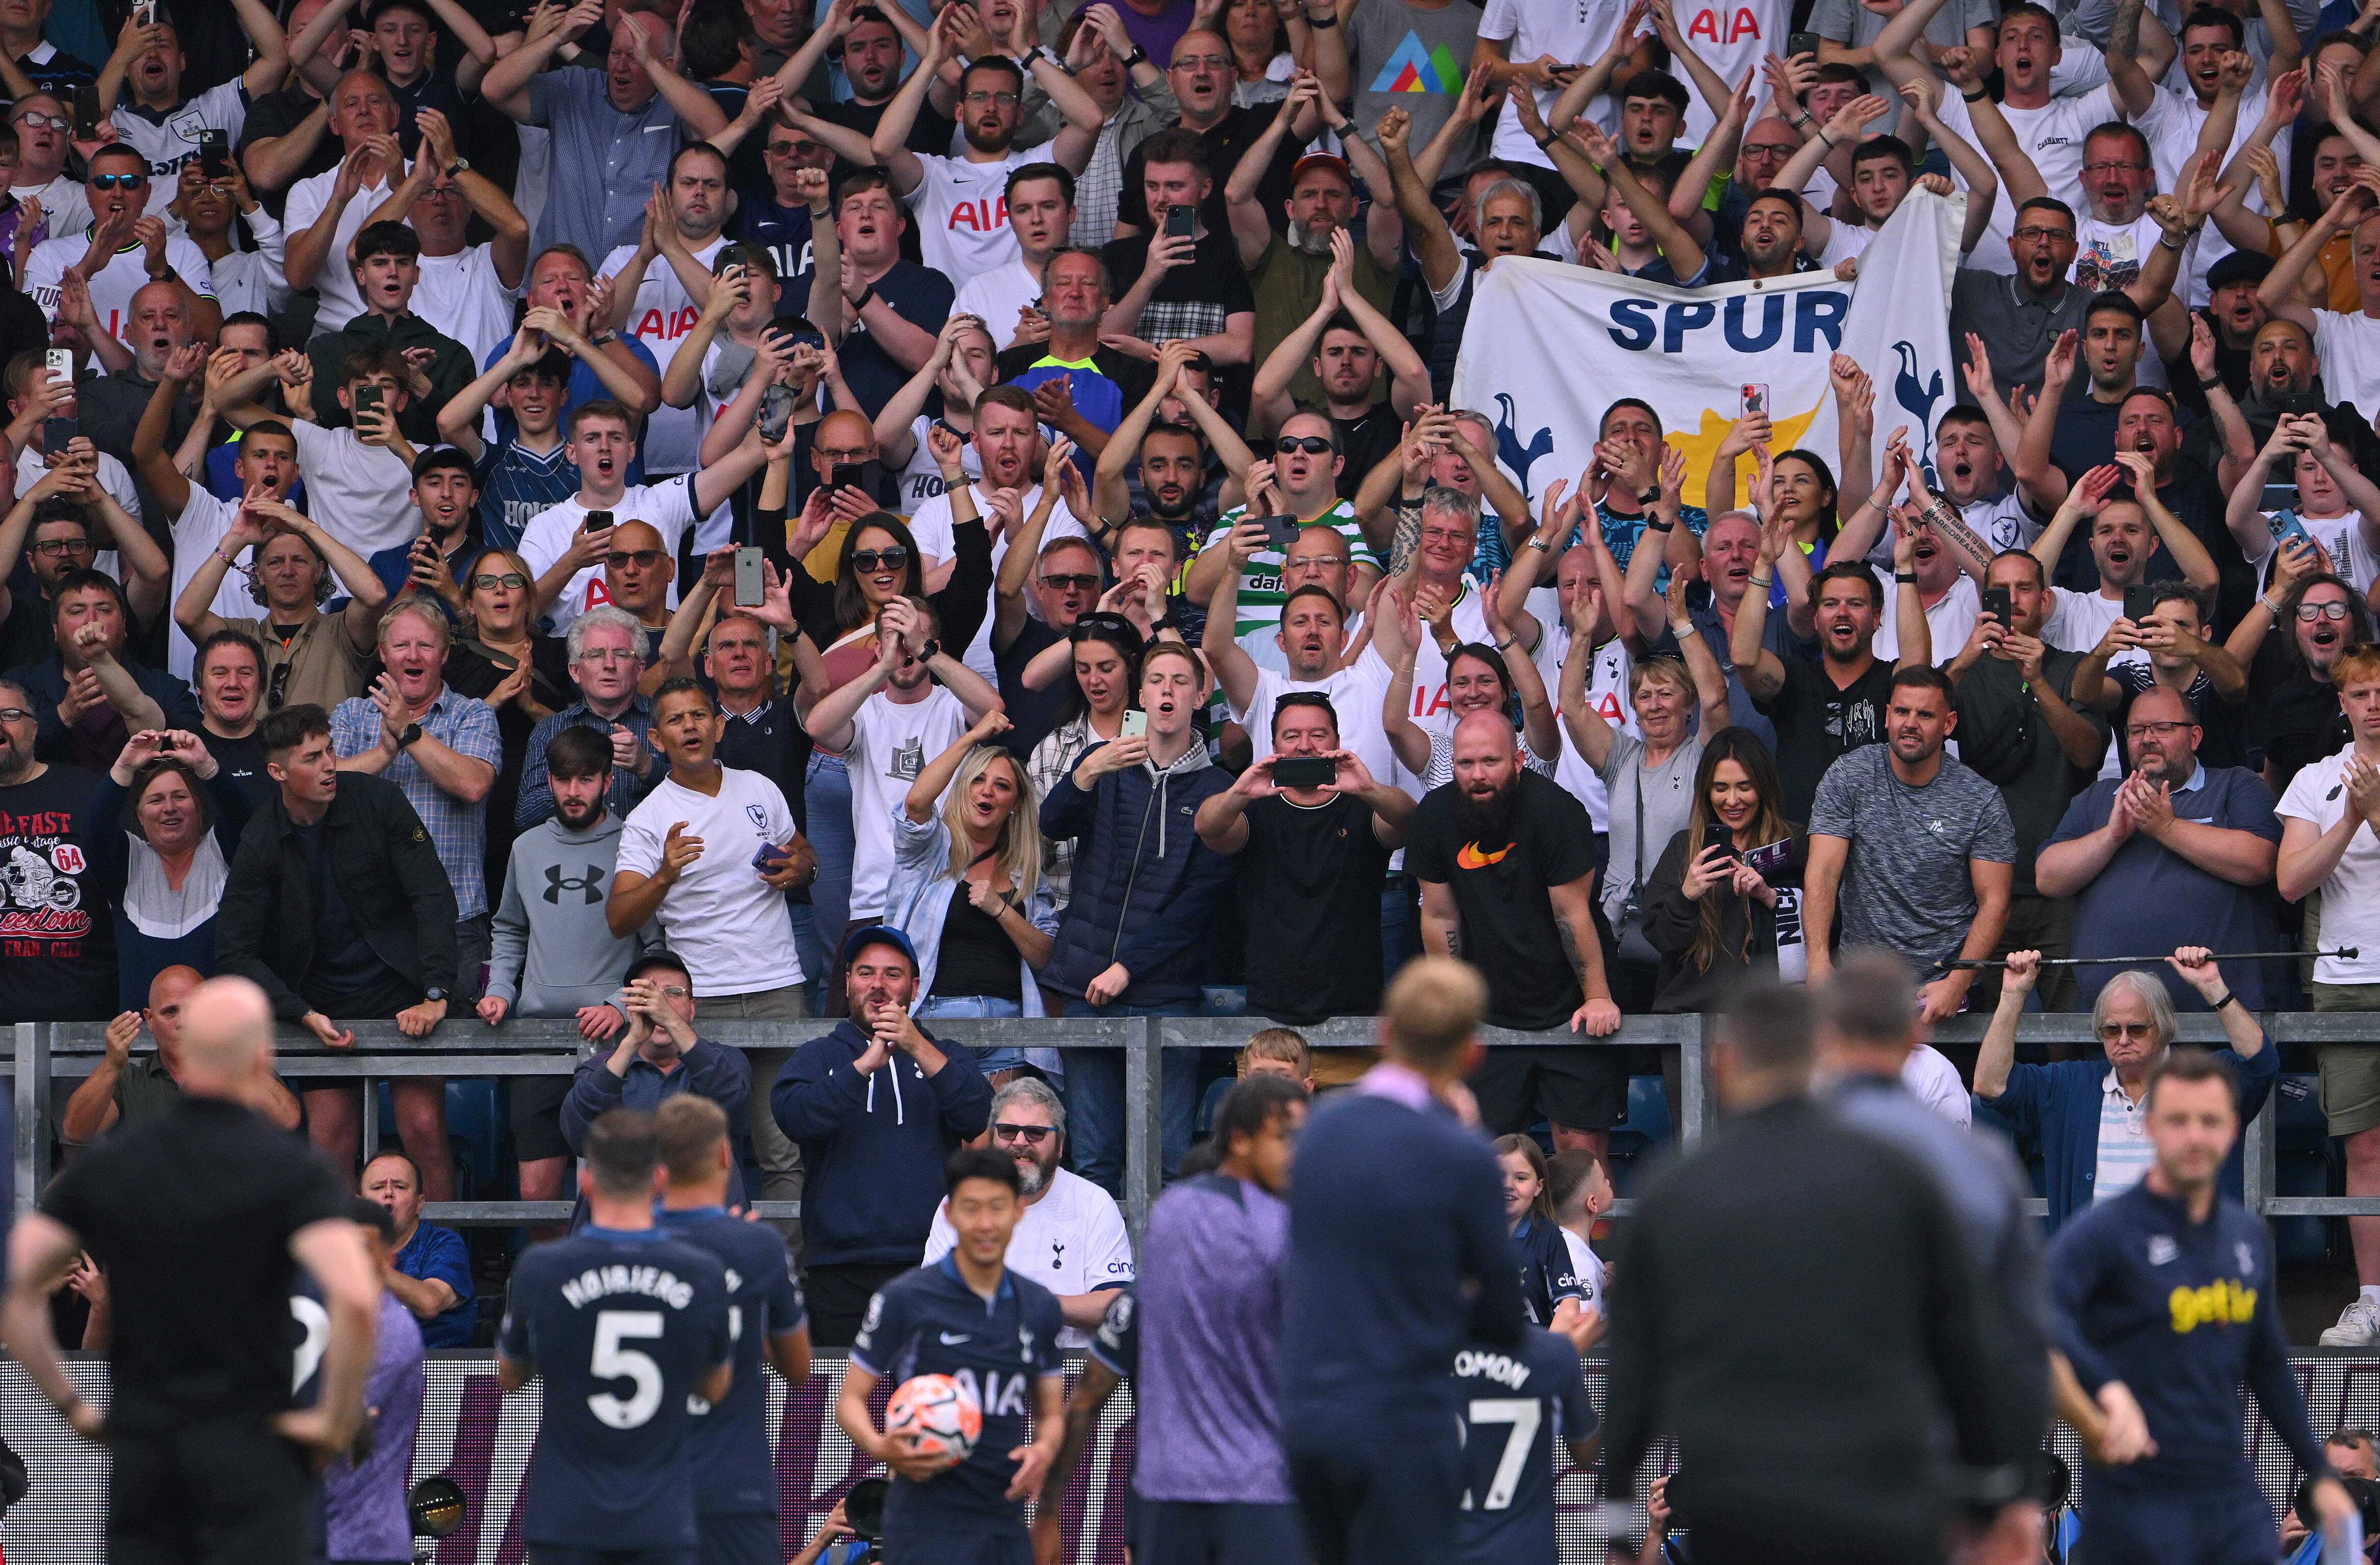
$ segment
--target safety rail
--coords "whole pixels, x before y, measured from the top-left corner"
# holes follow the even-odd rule
[[[303,1028],[276,1028],[276,1071],[299,1087],[326,1079],[373,1083],[419,1075],[456,1079],[570,1074],[583,1058],[612,1044],[589,1044],[565,1019],[514,1019],[492,1030],[472,1020],[447,1022],[427,1038],[406,1038],[392,1021],[354,1021],[355,1046],[333,1050]],[[1208,1017],[939,1018],[931,1025],[935,1037],[969,1044],[1126,1050],[1124,1211],[1136,1239],[1160,1188],[1161,1124],[1156,1049],[1239,1047],[1264,1021],[1251,1016]],[[0,1029],[0,1072],[11,1076],[14,1101],[16,1197],[20,1210],[31,1203],[49,1178],[54,1120],[52,1083],[86,1078],[105,1052],[104,1024],[20,1024]],[[1673,1110],[1679,1137],[1692,1147],[1717,1119],[1705,1062],[1715,1016],[1629,1016],[1618,1032],[1603,1038],[1488,1028],[1481,1036],[1488,1047],[1678,1047],[1682,1101]],[[2245,1130],[2244,1188],[2249,1205],[2267,1218],[2380,1215],[2380,1196],[2280,1196],[2274,1194],[2277,1139],[2274,1102],[2270,1099]],[[2380,1013],[2288,1012],[2260,1017],[2273,1044],[2380,1043]],[[569,1202],[470,1201],[427,1204],[424,1219],[450,1226],[503,1226],[566,1220]],[[747,1049],[783,1049],[820,1035],[827,1023],[705,1018],[698,1030],[709,1041]],[[2029,1013],[2019,1021],[2020,1041],[2095,1044],[2087,1013]],[[1366,1046],[1376,1041],[1376,1017],[1340,1017],[1297,1029],[1316,1048]],[[2180,1017],[2180,1041],[2219,1046],[2227,1040],[2218,1018],[2196,1013]],[[1981,1038],[1987,1017],[1969,1014],[1936,1026],[1936,1042],[1973,1043]],[[798,1202],[756,1202],[762,1218],[795,1219]],[[361,1116],[366,1156],[378,1148],[378,1115]]]

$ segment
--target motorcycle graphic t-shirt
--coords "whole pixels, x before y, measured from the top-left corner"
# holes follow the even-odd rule
[[[96,828],[88,807],[98,779],[80,768],[50,764],[30,782],[0,788],[0,1022],[103,1020],[115,1013],[116,979],[113,930],[88,853],[89,835]]]

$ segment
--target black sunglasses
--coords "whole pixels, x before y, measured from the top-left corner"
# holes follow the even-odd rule
[[[293,664],[285,661],[273,668],[269,681],[266,705],[269,710],[276,710],[285,703]]]
[[[905,566],[910,557],[909,549],[896,545],[879,550],[856,551],[851,557],[851,564],[856,572],[864,574],[875,571],[880,565],[897,570]]]
[[[145,174],[92,175],[89,182],[93,188],[103,191],[114,189],[134,190],[144,188],[148,181]]]
[[[1103,633],[1124,640],[1136,653],[1142,641],[1137,627],[1124,615],[1108,611],[1095,611],[1079,616],[1069,633],[1070,640],[1077,644]]]
[[[1293,437],[1281,436],[1275,441],[1274,447],[1277,454],[1285,455],[1300,452],[1317,455],[1335,450],[1331,441],[1322,437]]]
[[[1090,591],[1098,589],[1103,578],[1095,574],[1055,574],[1040,576],[1040,584],[1046,588],[1055,591],[1073,589]]]
[[[1053,1127],[1043,1125],[1029,1125],[1006,1122],[994,1122],[990,1128],[995,1140],[1022,1140],[1030,1146],[1038,1146],[1054,1133]]]

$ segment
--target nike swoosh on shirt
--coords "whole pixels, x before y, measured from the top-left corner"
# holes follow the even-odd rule
[[[939,1339],[945,1346],[967,1341],[971,1340],[970,1334],[958,1334],[954,1335],[947,1332],[941,1332]]]

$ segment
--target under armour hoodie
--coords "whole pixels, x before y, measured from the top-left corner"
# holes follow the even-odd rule
[[[914,1056],[896,1049],[885,1064],[865,1074],[853,1068],[871,1039],[849,1019],[801,1047],[781,1071],[771,1095],[771,1109],[783,1133],[799,1144],[806,1176],[801,1213],[808,1264],[917,1264],[945,1192],[943,1170],[950,1154],[987,1128],[991,1093],[970,1049],[941,1045],[945,1062],[929,1077]]]
[[[585,831],[569,831],[556,815],[517,836],[511,850],[501,904],[493,916],[488,995],[506,1001],[516,1016],[564,1017],[613,998],[632,961],[663,942],[657,920],[625,940],[612,935],[603,911],[613,876],[623,822],[608,810]]]

